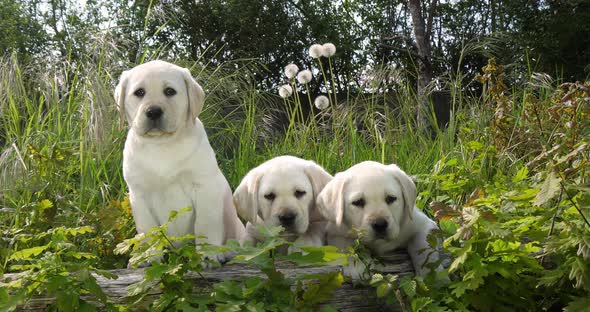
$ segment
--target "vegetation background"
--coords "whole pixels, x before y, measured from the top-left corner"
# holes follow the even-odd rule
[[[588,311],[590,300],[590,191],[588,167],[590,122],[590,0],[383,1],[377,0],[336,1],[320,0],[163,1],[69,0],[39,1],[0,0],[0,273],[19,272],[19,279],[0,282],[0,310],[10,310],[39,294],[56,296],[55,308],[63,310],[94,309],[96,304],[115,310],[131,309],[132,305],[114,303],[102,293],[90,272],[109,276],[104,269],[125,267],[130,256],[122,251],[126,245],[136,259],[165,244],[156,238],[146,247],[133,240],[134,230],[121,171],[121,154],[126,131],[116,112],[112,92],[122,71],[147,60],[164,59],[190,68],[208,94],[203,119],[219,162],[233,188],[250,168],[273,156],[289,154],[315,160],[333,174],[363,160],[394,162],[417,179],[420,207],[439,221],[444,248],[451,258],[448,284],[440,285],[431,277],[423,280],[375,274],[370,282],[381,299],[401,304],[405,310],[479,310],[483,311],[544,310]],[[139,299],[151,280],[170,290],[149,308],[155,310],[215,307],[220,310],[310,309],[330,294],[306,295],[289,287],[302,281],[277,278],[264,252],[279,246],[280,240],[270,242],[247,260],[266,269],[268,284],[259,289],[255,280],[215,285],[215,297],[191,298],[191,288],[179,281],[187,271],[200,269],[201,255],[168,250],[168,261],[135,289]],[[304,85],[284,76],[283,68],[290,63],[312,70],[314,78]],[[332,42],[338,47],[333,57],[310,58],[310,44]],[[330,107],[321,111],[312,105],[318,95],[328,95]],[[322,286],[339,287],[341,276],[324,276]],[[277,89],[287,83],[295,92],[284,99],[278,96]]]

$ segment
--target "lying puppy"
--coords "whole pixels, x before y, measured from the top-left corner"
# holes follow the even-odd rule
[[[407,248],[410,255],[417,275],[424,276],[429,270],[423,267],[426,260],[436,260],[438,256],[432,252],[426,239],[430,231],[437,228],[437,224],[431,220],[415,206],[416,196],[416,189],[415,185],[409,176],[395,165],[383,165],[377,162],[365,161],[354,166],[343,172],[336,174],[333,180],[327,184],[316,200],[320,212],[329,222],[327,226],[327,243],[342,249],[352,246],[355,236],[350,232],[352,228],[362,231],[360,239],[374,254],[384,255],[398,248]],[[352,275],[353,279],[359,279],[365,268],[363,264],[356,264],[344,269],[351,271],[346,273]]]
[[[252,225],[263,224],[269,226],[283,226],[288,240],[295,241],[295,245],[308,246],[322,246],[324,242],[324,229],[326,223],[318,212],[315,206],[316,197],[332,177],[321,167],[313,162],[290,156],[279,156],[268,161],[251,170],[243,179],[234,192],[234,202],[239,215],[248,221],[246,240],[256,242],[262,240]]]
[[[206,242],[221,246],[227,239],[242,239],[246,230],[237,215],[233,204],[231,190],[228,183],[218,167],[215,155],[210,145],[203,125],[197,117],[201,112],[204,102],[204,91],[192,77],[189,70],[163,61],[152,61],[123,72],[115,91],[115,97],[119,111],[125,115],[130,127],[125,144],[123,159],[123,174],[129,189],[132,211],[138,233],[145,233],[151,228],[167,222],[170,212],[192,206],[191,211],[178,217],[168,228],[168,236],[180,236],[190,234],[207,237]],[[224,262],[224,256],[220,255],[215,260]]]

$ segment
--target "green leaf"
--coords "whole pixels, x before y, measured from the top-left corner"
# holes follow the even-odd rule
[[[0,287],[0,311],[15,311],[17,307],[25,302],[26,298],[26,289],[21,288],[13,291],[9,294],[7,288]]]
[[[528,201],[534,198],[539,195],[539,190],[534,188],[528,188],[530,189],[520,190],[508,193],[508,199],[512,201]]]
[[[570,266],[569,280],[575,281],[575,288],[584,288],[590,290],[590,264],[581,257],[573,257],[567,262]]]
[[[170,223],[174,221],[178,216],[183,214],[187,212],[192,210],[193,208],[192,206],[188,206],[178,211],[174,210],[171,211],[169,215],[169,217],[167,223]]]
[[[391,284],[387,283],[381,283],[377,288],[376,293],[378,298],[383,298],[387,296],[391,291],[393,288],[393,286]]]
[[[590,311],[590,298],[588,297],[577,297],[572,301],[564,308],[564,312],[586,312]]]
[[[76,311],[83,312],[92,312],[97,311],[97,307],[84,301],[82,301],[81,300],[79,309]]]
[[[332,246],[324,246],[320,247],[304,246],[305,247],[300,247],[301,251],[299,252],[294,252],[286,256],[285,259],[296,263],[299,265],[319,265],[332,264],[336,261],[340,260],[340,264],[345,257],[346,259],[346,254],[340,253],[336,247]]]
[[[96,255],[89,253],[85,252],[69,251],[65,253],[64,256],[71,257],[79,260],[84,259],[96,259],[97,257]]]
[[[451,234],[456,233],[458,228],[459,228],[459,224],[455,221],[450,219],[441,219],[440,221],[439,219],[439,224],[442,231],[447,234]]]
[[[479,151],[483,149],[485,145],[482,142],[478,141],[470,141],[466,143],[467,148],[468,148],[474,151]]]
[[[406,276],[400,280],[399,288],[403,290],[406,295],[411,298],[413,298],[416,294],[417,286],[417,282],[409,277]]]
[[[565,277],[566,273],[562,268],[562,266],[560,266],[553,270],[547,270],[543,273],[545,274],[539,278],[539,285],[542,286],[552,286],[559,282],[561,279]]]
[[[147,267],[144,272],[144,278],[149,281],[155,280],[159,280],[164,274],[169,272],[175,268],[176,266],[165,264],[164,264],[157,262],[153,262],[151,266]]]
[[[262,302],[255,303],[251,302],[247,302],[245,307],[245,311],[250,312],[265,312],[264,303]]]
[[[104,277],[108,279],[118,279],[118,275],[115,274],[111,272],[106,270],[96,269],[94,271],[95,273]]]
[[[382,274],[376,273],[375,275],[374,273],[369,284],[372,286],[374,286],[384,281],[384,278]]]
[[[340,288],[344,280],[342,275],[339,271],[313,276],[320,279],[319,283],[310,285],[308,287],[303,294],[303,299],[306,304],[313,305],[329,300],[332,296],[334,290]]]
[[[220,292],[221,292],[234,298],[244,298],[242,288],[240,284],[234,281],[229,280],[225,280],[225,281],[218,283],[214,285],[215,291]]]
[[[416,298],[411,301],[412,311],[421,311],[429,306],[433,301],[431,298],[423,297],[419,297],[417,298]]]
[[[551,171],[547,176],[540,189],[538,194],[536,195],[535,200],[533,204],[536,206],[540,206],[546,203],[555,197],[559,192],[561,188],[560,182],[562,181],[561,179],[555,172]]]
[[[515,176],[512,178],[512,182],[515,183],[517,183],[527,178],[529,171],[527,166],[524,166],[520,169],[519,169]]]
[[[62,233],[65,235],[76,236],[88,233],[93,233],[94,231],[92,227],[88,226],[81,226],[83,227],[69,228],[59,228],[53,233]]]
[[[217,304],[215,310],[217,312],[237,312],[241,311],[241,305],[239,304]]]
[[[46,245],[42,246],[38,246],[21,250],[16,252],[10,256],[9,260],[30,260],[37,256],[49,248],[50,245]]]
[[[445,167],[449,167],[454,166],[459,162],[457,158],[453,158],[449,159],[445,164]]]
[[[464,263],[471,252],[472,251],[472,247],[471,243],[467,243],[463,248],[459,249],[459,250],[458,254],[449,267],[449,272],[453,272],[456,270]]]
[[[56,296],[57,305],[61,311],[77,311],[80,303],[80,294],[68,288],[65,292],[59,291]]]
[[[321,312],[338,312],[338,310],[337,309],[333,307],[328,305],[329,306],[322,306],[320,310],[318,311]]]
[[[253,227],[258,233],[262,235],[262,237],[267,239],[270,238],[274,238],[280,235],[281,232],[285,229],[279,226],[273,226],[275,227],[267,226],[257,225]]]
[[[37,206],[41,212],[49,208],[53,207],[53,203],[49,200],[47,199],[45,199],[41,201],[37,204]]]

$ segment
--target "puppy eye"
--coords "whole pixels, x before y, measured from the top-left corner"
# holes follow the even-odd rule
[[[306,194],[306,191],[296,190],[294,194],[297,199],[298,197],[298,199],[302,197]]]
[[[274,193],[267,193],[269,194],[265,194],[264,197],[265,198],[268,200],[272,201],[273,200],[277,197],[276,196]]]
[[[168,87],[164,89],[164,92],[165,96],[169,97],[173,96],[178,92],[172,88]]]
[[[364,198],[361,198],[352,202],[353,205],[359,207],[359,208],[363,208],[365,206],[365,202]]]
[[[134,93],[135,96],[140,97],[140,98],[144,96],[146,92],[145,91],[143,88],[138,88],[140,89],[137,89]]]
[[[397,200],[397,196],[387,195],[385,199],[385,202],[389,205],[393,203],[393,202]]]

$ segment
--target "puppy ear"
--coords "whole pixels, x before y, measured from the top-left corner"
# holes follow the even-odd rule
[[[189,69],[183,68],[182,70],[187,91],[188,100],[189,104],[188,109],[188,115],[194,123],[201,112],[204,105],[205,94],[201,87],[192,76]]]
[[[314,203],[311,208],[309,216],[311,222],[318,221],[322,221],[323,219],[322,215],[319,212],[315,204],[315,200],[326,185],[331,181],[333,177],[320,166],[314,162],[309,161],[309,165],[304,169],[304,171],[312,185],[313,193]]]
[[[346,182],[346,178],[340,174],[338,174],[328,183],[327,183],[316,199],[316,207],[319,213],[324,219],[339,225],[342,223],[344,211],[344,189]]]
[[[262,172],[259,170],[251,170],[242,180],[240,184],[236,189],[233,195],[233,199],[238,215],[255,225],[259,209],[258,204],[258,191],[260,179],[262,178]]]
[[[120,118],[119,119],[119,127],[123,129],[123,121],[126,117],[129,125],[132,123],[131,117],[127,115],[125,108],[125,103],[127,90],[128,78],[128,71],[123,71],[120,77],[119,82],[115,89],[114,96],[119,114]]]
[[[412,179],[402,170],[394,164],[387,166],[392,170],[394,178],[401,185],[404,204],[404,216],[402,222],[406,222],[412,219],[412,211],[415,206],[417,194],[416,186]]]

